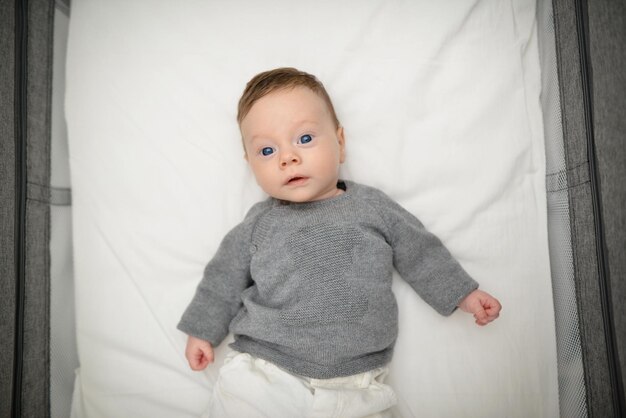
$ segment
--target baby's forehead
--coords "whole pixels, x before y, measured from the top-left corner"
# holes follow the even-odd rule
[[[260,97],[257,101],[261,100],[268,97],[275,97],[282,100],[300,100],[304,97],[312,98],[316,98],[324,102],[324,99],[322,95],[309,87],[304,85],[298,85],[294,86],[289,86],[277,88]]]
[[[249,113],[266,112],[270,112],[290,114],[304,113],[312,115],[317,115],[321,117],[330,117],[331,113],[330,108],[322,96],[313,90],[305,86],[298,86],[293,88],[287,88],[271,92],[258,99],[252,106]]]

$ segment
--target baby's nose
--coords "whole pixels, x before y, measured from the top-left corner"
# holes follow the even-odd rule
[[[297,164],[301,161],[299,157],[296,153],[292,152],[287,152],[282,154],[281,155],[280,163],[281,167],[286,167],[293,164]]]

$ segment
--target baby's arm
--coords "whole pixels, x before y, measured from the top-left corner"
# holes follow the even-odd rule
[[[483,326],[494,320],[498,317],[501,310],[501,305],[497,299],[487,293],[477,289],[473,291],[469,294],[459,303],[458,307],[465,312],[473,314],[477,324]]]
[[[214,359],[213,349],[210,342],[189,335],[188,338],[185,354],[190,366],[192,370],[199,371],[205,369],[209,363],[213,363]]]

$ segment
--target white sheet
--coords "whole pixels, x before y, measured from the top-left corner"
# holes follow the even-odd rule
[[[189,371],[184,356],[185,336],[174,328],[201,276],[203,268],[224,235],[262,195],[244,163],[235,117],[237,101],[247,80],[260,71],[279,66],[294,66],[318,75],[328,89],[347,134],[348,157],[342,176],[381,188],[414,213],[436,233],[485,290],[499,297],[504,307],[500,320],[485,328],[475,327],[470,316],[457,311],[449,318],[440,317],[400,280],[393,282],[400,307],[400,332],[390,378],[401,399],[395,415],[409,417],[558,417],[555,341],[547,243],[542,124],[539,103],[540,87],[533,0],[431,1],[188,1],[144,0],[100,2],[73,0],[68,53],[67,112],[72,174],[78,347],[80,359],[73,414],[78,417],[195,417],[205,408],[217,366],[202,374]],[[227,350],[222,344],[217,363]]]

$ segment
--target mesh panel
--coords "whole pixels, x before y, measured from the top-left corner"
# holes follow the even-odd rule
[[[553,293],[555,312],[559,385],[559,396],[560,416],[570,418],[587,417],[587,408],[578,314],[574,276],[574,269],[570,225],[567,174],[561,116],[552,6],[551,0],[538,1],[539,48],[541,56],[542,78],[542,100],[546,154],[546,179],[548,214],[548,228]]]
[[[69,193],[66,199],[52,199],[50,241],[50,418],[61,418],[70,416],[72,398],[74,383],[74,371],[78,366],[78,359],[76,343],[75,322],[71,236],[71,209],[68,205]],[[69,22],[68,16],[58,7],[60,2],[57,1],[54,24],[54,37],[53,88],[51,130],[51,184],[53,192],[60,190],[67,192],[69,185],[69,160],[63,110],[66,46]]]

